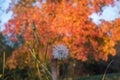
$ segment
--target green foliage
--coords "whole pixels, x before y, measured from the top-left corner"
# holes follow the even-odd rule
[[[76,80],[102,80],[103,75],[97,75],[95,76],[84,77],[76,78]],[[120,78],[120,73],[114,73],[112,74],[108,74],[106,75],[105,80],[119,80]]]

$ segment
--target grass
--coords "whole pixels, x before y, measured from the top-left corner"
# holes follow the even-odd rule
[[[98,75],[94,76],[84,77],[77,78],[74,80],[102,80],[103,75]],[[105,79],[106,80],[120,80],[120,73],[114,73],[110,74],[106,74]]]

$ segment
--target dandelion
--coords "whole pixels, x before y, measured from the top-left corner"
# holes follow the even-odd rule
[[[60,45],[56,45],[53,49],[53,55],[54,59],[58,59],[59,60],[67,58],[69,54],[69,50],[65,45],[61,44]]]

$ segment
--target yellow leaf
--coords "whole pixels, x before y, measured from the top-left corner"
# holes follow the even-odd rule
[[[0,79],[2,76],[2,74],[0,74]]]

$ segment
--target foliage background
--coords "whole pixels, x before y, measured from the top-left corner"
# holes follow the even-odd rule
[[[17,4],[13,0],[11,3],[12,7],[9,7],[8,11],[13,11],[14,16],[13,14],[12,19],[10,19],[5,25],[5,30],[1,32],[4,36],[7,35],[9,39],[15,47],[13,52],[7,57],[9,55],[6,55],[7,59],[6,60],[6,68],[12,70],[14,74],[15,73],[20,73],[16,70],[21,71],[28,70],[26,74],[24,74],[30,78],[31,73],[36,73],[34,76],[31,76],[33,79],[39,77],[39,75],[35,69],[36,68],[41,68],[40,64],[38,65],[37,61],[41,61],[49,70],[53,60],[52,51],[52,50],[56,45],[63,44],[67,46],[70,52],[70,54],[68,60],[65,60],[65,63],[72,64],[72,67],[78,67],[80,65],[77,65],[77,60],[83,61],[87,61],[82,65],[88,67],[87,62],[90,66],[93,63],[97,65],[96,61],[100,61],[104,60],[109,62],[108,58],[110,55],[115,56],[116,54],[116,47],[120,39],[120,32],[119,34],[120,28],[119,26],[120,20],[119,18],[114,20],[114,21],[109,22],[109,21],[102,20],[102,23],[98,25],[92,22],[92,20],[88,17],[94,12],[102,12],[102,7],[110,4],[114,6],[114,1],[112,0],[98,0],[94,1],[84,0],[78,1],[80,0],[68,0],[70,1],[62,0],[48,0],[45,2],[41,1],[37,1],[39,2],[39,6],[33,6],[33,3],[37,2],[35,1],[37,0],[19,0]],[[40,70],[40,73],[44,73],[42,75],[46,74],[46,71],[44,71]],[[7,50],[1,49],[1,53],[2,52]],[[58,61],[58,65],[61,64],[61,61]],[[1,44],[6,43],[3,41],[1,41]],[[22,76],[21,74],[16,77],[18,77]],[[70,58],[71,62],[68,62]],[[30,68],[33,71],[29,71]]]

